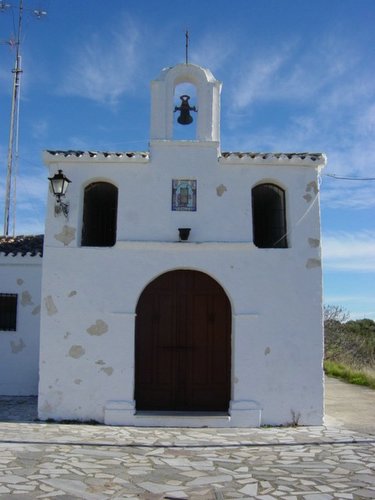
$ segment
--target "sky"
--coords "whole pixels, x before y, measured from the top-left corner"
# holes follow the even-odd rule
[[[116,151],[148,151],[150,106],[150,81],[158,76],[162,69],[185,61],[185,29],[190,30],[189,62],[208,68],[223,82],[221,109],[221,151],[283,152],[324,152],[329,160],[321,178],[321,204],[323,251],[324,303],[340,306],[350,312],[352,319],[375,317],[375,0],[28,0],[24,0],[21,46],[22,66],[15,234],[36,234],[44,232],[44,216],[48,185],[46,169],[42,161],[42,151],[46,149]],[[18,16],[18,0],[0,2],[0,224],[3,219],[12,84],[15,50],[12,43]],[[47,11],[40,19],[32,13],[36,9]],[[2,4],[10,4],[9,8],[1,9]]]

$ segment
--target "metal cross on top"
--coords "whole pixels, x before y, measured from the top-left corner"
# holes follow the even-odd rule
[[[186,40],[185,51],[185,56],[186,64],[188,64],[188,58],[189,42],[189,32],[190,31],[186,30],[185,35]]]

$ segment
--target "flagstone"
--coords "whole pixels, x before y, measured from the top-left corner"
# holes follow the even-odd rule
[[[257,483],[252,483],[254,484],[249,484],[239,490],[239,492],[244,494],[245,495],[249,496],[253,496],[257,495],[258,490],[258,486]]]
[[[0,476],[0,483],[4,483],[13,484],[22,483],[26,481],[26,478],[20,476],[14,475],[2,475],[4,476]]]
[[[209,484],[216,483],[232,481],[232,476],[228,475],[223,475],[219,476],[209,476],[197,478],[193,480],[188,482],[187,485],[190,486]]]
[[[146,482],[139,483],[139,486],[144,489],[151,492],[152,493],[161,493],[172,492],[176,490],[176,486],[169,485],[156,483],[152,482]]]

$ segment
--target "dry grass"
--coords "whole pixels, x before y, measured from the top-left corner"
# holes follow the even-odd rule
[[[368,319],[353,321],[349,321],[342,323],[336,320],[329,319],[325,323],[325,360],[324,364],[325,372],[329,375],[341,378],[351,383],[362,385],[375,389],[375,322]]]
[[[375,370],[362,369],[354,369],[346,365],[336,363],[332,361],[325,361],[324,364],[325,374],[336,377],[346,381],[350,383],[369,387],[375,390]]]

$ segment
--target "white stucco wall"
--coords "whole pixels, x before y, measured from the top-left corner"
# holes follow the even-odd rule
[[[0,331],[0,395],[36,395],[38,391],[39,361],[39,339],[42,260],[41,256],[19,255],[15,256],[0,254],[0,293],[7,293],[18,294],[17,317],[17,331]]]
[[[71,181],[67,198],[70,204],[69,220],[54,214],[54,200],[49,196],[46,226],[42,305],[39,413],[41,418],[105,419],[105,409],[111,401],[118,401],[134,410],[134,328],[136,303],[144,287],[158,275],[173,269],[193,269],[205,272],[218,281],[227,293],[232,306],[232,354],[231,407],[234,415],[237,408],[245,406],[260,410],[261,424],[285,424],[298,417],[300,424],[321,424],[323,414],[323,400],[320,232],[317,174],[320,166],[310,159],[218,157],[218,143],[152,141],[149,160],[123,157],[45,155],[52,176],[60,167]],[[85,248],[80,246],[83,194],[84,187],[91,182],[104,179],[113,182],[119,189],[117,244],[111,248]],[[289,249],[259,249],[252,244],[251,188],[258,183],[269,181],[280,185],[286,192]],[[171,212],[171,179],[197,179],[197,212]],[[188,243],[178,243],[177,227],[192,227]]]

